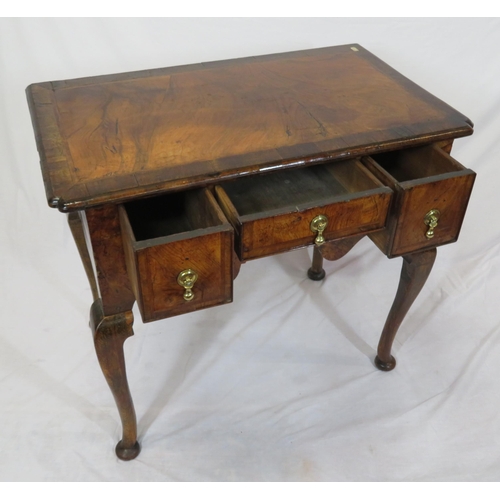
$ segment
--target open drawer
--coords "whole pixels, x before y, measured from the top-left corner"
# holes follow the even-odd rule
[[[131,202],[120,206],[120,215],[128,272],[143,320],[147,322],[225,303],[232,302],[232,287],[233,229],[216,203],[211,192],[206,189],[197,189]]]
[[[311,228],[311,222],[319,215],[326,216],[327,222],[323,232],[325,240],[341,238],[354,234],[373,231],[384,227],[392,194],[391,189],[385,186],[363,166],[359,160],[350,160],[341,162],[326,164],[256,176],[250,176],[227,182],[215,187],[215,193],[220,206],[235,229],[235,240],[236,252],[242,261],[279,253],[303,246],[314,244],[317,234]]]
[[[422,147],[401,150],[363,158],[363,163],[385,184],[391,187],[395,192],[395,202],[389,216],[386,229],[370,237],[390,258],[412,252],[457,241],[475,178],[475,173],[464,167],[435,144]]]

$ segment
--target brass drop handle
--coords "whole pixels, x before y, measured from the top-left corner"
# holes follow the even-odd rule
[[[194,294],[192,290],[194,283],[197,281],[198,275],[193,269],[187,269],[180,272],[177,278],[177,283],[185,289],[183,297],[186,301],[190,301],[194,298]]]
[[[328,219],[326,215],[318,215],[312,220],[310,224],[310,228],[313,233],[317,233],[314,243],[319,246],[323,244],[325,241],[323,234],[324,230],[325,230],[328,223]]]
[[[424,220],[425,225],[427,225],[428,229],[425,234],[428,240],[434,238],[434,229],[437,227],[440,215],[440,211],[436,209],[432,209],[425,215]]]

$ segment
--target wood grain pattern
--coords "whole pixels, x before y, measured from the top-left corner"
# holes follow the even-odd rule
[[[316,234],[311,231],[310,224],[313,218],[321,214],[328,216],[328,223],[323,236],[328,240],[341,238],[356,233],[364,233],[384,227],[392,191],[383,185],[356,160],[341,162],[248,178],[226,183],[215,187],[216,197],[227,217],[235,227],[236,251],[242,261],[270,255],[313,244]]]
[[[462,175],[458,174],[447,174],[446,178],[438,179],[431,182],[406,187],[394,239],[392,255],[400,255],[431,247],[438,246],[456,241],[458,238],[473,185],[475,174]],[[440,209],[440,215],[438,225],[434,232],[435,236],[431,239],[426,238],[425,234],[428,228],[424,222],[424,217],[432,209]]]
[[[141,298],[143,318],[145,322],[232,302],[232,232],[227,230],[195,237],[192,241],[188,239],[137,251],[137,265],[142,291]],[[177,282],[178,273],[188,268],[192,269],[199,275],[193,289],[194,297],[189,303],[183,297],[184,290]]]
[[[388,256],[392,257],[454,242],[458,238],[476,175],[473,171],[465,168],[436,145],[392,153],[386,160],[384,155],[376,161],[371,158],[362,159],[364,164],[387,185],[395,191],[395,199],[389,216],[386,230],[372,235],[372,239]],[[441,213],[434,238],[428,239],[425,235],[427,228],[424,222],[424,217],[432,209],[438,209]]]
[[[284,252],[293,249],[314,244],[315,234],[311,232],[310,225],[312,219],[318,215],[323,214],[327,216],[329,220],[327,228],[323,234],[327,240],[341,238],[361,232],[366,232],[384,227],[391,196],[390,192],[380,192],[372,195],[315,207],[311,209],[296,211],[277,216],[267,217],[263,213],[263,218],[257,220],[243,221],[241,241],[241,254],[243,261]]]
[[[128,272],[143,321],[147,322],[222,304],[232,302],[233,264],[234,255],[233,244],[233,230],[208,190],[189,192],[186,215],[193,229],[160,237],[154,230],[152,238],[138,241],[125,207],[120,206],[120,217]],[[192,269],[199,275],[193,289],[194,297],[191,301],[186,301],[183,296],[184,290],[177,282],[178,274],[185,269]],[[157,204],[153,201],[144,206],[156,208]],[[148,213],[141,208],[141,216],[146,217]],[[162,223],[158,226],[167,229]],[[193,209],[197,206],[204,209]],[[157,216],[156,212],[151,216]]]
[[[64,211],[93,206],[106,201],[125,201],[137,197],[189,185],[205,185],[222,179],[270,168],[277,169],[341,158],[348,152],[360,156],[389,148],[404,147],[421,142],[451,139],[472,133],[472,124],[468,119],[405,78],[359,45],[342,46],[142,72],[31,85],[27,90],[49,203]]]
[[[104,315],[109,316],[132,310],[135,299],[127,273],[124,249],[122,239],[118,208],[114,205],[101,206],[86,210],[86,217],[96,268],[102,306]]]

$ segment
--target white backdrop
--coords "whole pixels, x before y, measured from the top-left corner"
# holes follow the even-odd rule
[[[0,480],[83,481],[477,481],[500,480],[500,326],[499,289],[500,208],[498,163],[500,155],[500,20],[487,19],[48,19],[0,19],[0,284]],[[135,336],[125,343],[130,384],[136,407],[143,450],[137,460],[124,464],[113,455],[120,434],[119,420],[112,397],[97,364],[88,323],[91,294],[64,216],[47,206],[24,89],[32,83],[311,48],[349,43],[361,44],[408,77],[470,118],[475,124],[475,135],[455,141],[453,156],[478,174],[459,242],[439,249],[434,271],[403,324],[393,349],[399,365],[393,372],[382,373],[372,366],[377,342],[399,280],[401,259],[387,260],[366,237],[342,260],[325,264],[328,278],[319,284],[305,278],[311,252],[302,250],[245,264],[235,283],[234,304],[145,325],[135,309]]]

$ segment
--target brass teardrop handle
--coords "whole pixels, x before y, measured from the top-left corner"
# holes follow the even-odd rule
[[[436,209],[432,209],[425,215],[424,220],[425,225],[429,227],[425,234],[427,238],[428,239],[432,239],[434,236],[434,229],[437,227],[440,215],[440,211]]]
[[[183,297],[186,301],[191,301],[194,297],[194,293],[192,290],[193,286],[196,281],[198,277],[197,273],[191,269],[187,269],[180,272],[177,278],[177,283],[185,289]]]
[[[323,235],[324,230],[325,230],[328,223],[328,219],[326,215],[318,215],[312,220],[310,224],[310,228],[313,233],[317,233],[314,243],[319,246],[325,242]]]

